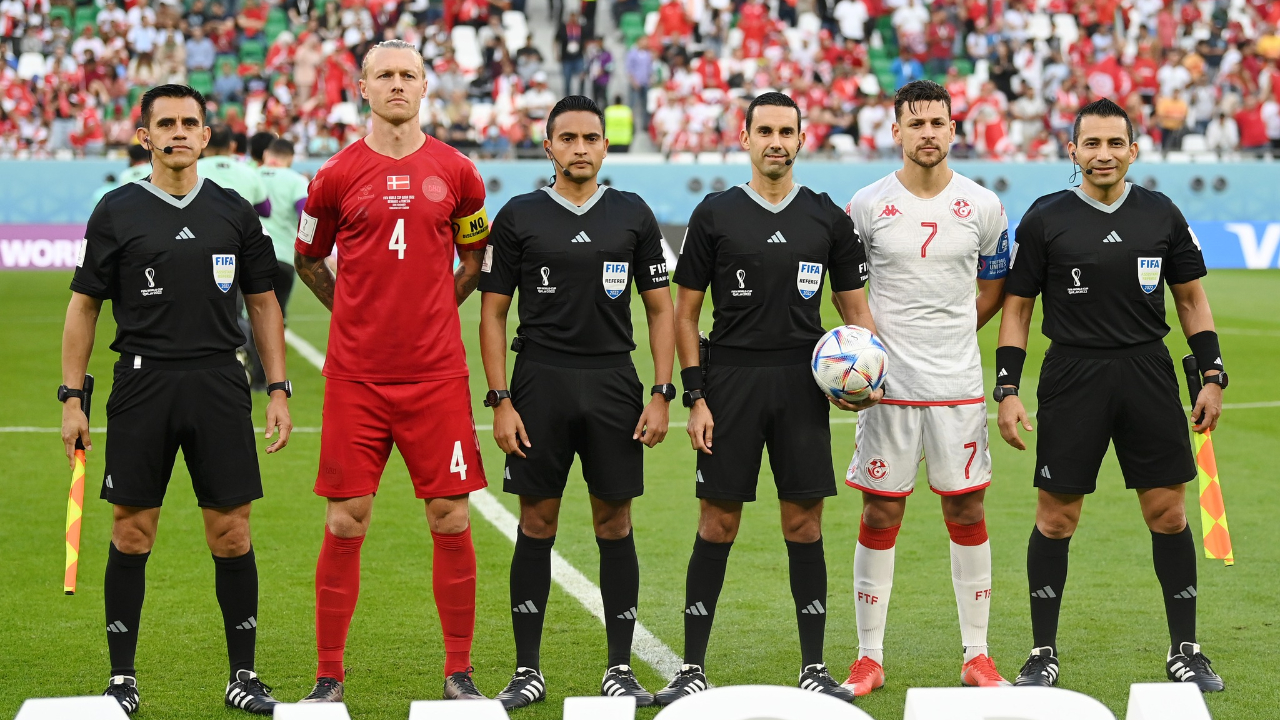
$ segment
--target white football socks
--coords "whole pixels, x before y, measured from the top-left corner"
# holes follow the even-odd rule
[[[990,545],[983,522],[966,526],[947,523],[951,536],[950,551],[953,583],[957,604],[965,662],[984,654],[988,654],[987,637],[991,591],[992,567]]]
[[[865,656],[883,665],[883,647],[888,608],[893,580],[895,556],[894,542],[900,526],[884,529],[870,528],[863,523],[854,555],[854,578],[856,605],[856,620],[859,643],[860,657]]]

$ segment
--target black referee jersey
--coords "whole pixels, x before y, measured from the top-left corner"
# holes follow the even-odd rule
[[[705,292],[709,285],[713,302],[712,363],[720,362],[738,352],[777,355],[779,364],[807,363],[814,345],[825,331],[820,317],[825,274],[829,274],[833,291],[862,289],[869,277],[865,250],[849,217],[829,197],[797,184],[781,202],[774,206],[745,184],[706,196],[692,214],[674,277],[676,284]]]
[[[519,335],[539,348],[566,355],[595,356],[627,354],[635,349],[630,307],[632,285],[639,293],[669,286],[660,230],[651,210],[638,195],[601,186],[583,206],[577,207],[549,187],[515,197],[506,204],[493,221],[478,289],[510,296],[518,291]]]
[[[1106,206],[1076,187],[1039,198],[1026,213],[1016,231],[1017,253],[1004,288],[1007,293],[1025,298],[1043,294],[1044,313],[1043,333],[1055,343],[1082,348],[1124,348],[1160,341],[1171,330],[1165,318],[1165,284],[1183,284],[1207,275],[1200,244],[1179,209],[1164,195],[1128,182],[1122,198]]]
[[[108,192],[93,210],[70,289],[101,300],[111,300],[118,333],[110,348],[119,353],[165,361],[185,361],[233,352],[247,341],[236,320],[236,286],[246,295],[271,291],[278,268],[273,247],[251,205],[237,193],[200,178],[189,194],[178,199],[143,179]]]

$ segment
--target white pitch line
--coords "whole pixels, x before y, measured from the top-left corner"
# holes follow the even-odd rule
[[[552,554],[552,579],[603,623],[605,616],[599,587],[553,549]],[[664,679],[674,677],[681,665],[681,661],[672,650],[637,620],[634,631],[633,650],[639,658],[648,664]],[[471,504],[480,515],[511,541],[515,543],[518,520],[487,488],[470,493]],[[323,368],[325,355],[300,336],[286,330],[286,340],[300,355],[318,368]],[[477,426],[477,429],[491,429],[491,426]]]

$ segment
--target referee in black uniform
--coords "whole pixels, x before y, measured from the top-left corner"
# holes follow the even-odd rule
[[[258,582],[249,526],[250,502],[263,496],[251,418],[252,403],[246,377],[234,351],[246,341],[237,323],[234,289],[242,290],[272,384],[266,413],[267,439],[278,429],[279,438],[265,450],[270,454],[286,446],[290,431],[282,317],[271,283],[278,270],[272,246],[248,201],[197,176],[195,163],[211,132],[204,122],[205,101],[199,92],[182,85],[160,85],[143,94],[138,142],[154,156],[151,177],[108,192],[92,212],[75,276],[63,334],[62,436],[69,458],[78,438],[91,450],[88,424],[79,402],[102,302],[110,299],[118,333],[110,348],[120,354],[106,408],[108,441],[101,497],[112,504],[114,516],[104,586],[111,677],[107,692],[131,715],[140,705],[134,663],[145,584],[145,566],[155,539],[160,510],[178,449],[182,449],[204,519],[206,538],[216,567],[216,595],[222,610],[230,664],[225,703],[256,714],[272,714],[276,702],[254,671]]]
[[[639,196],[600,185],[596,179],[607,150],[602,111],[592,99],[570,95],[556,104],[548,116],[544,148],[555,169],[553,185],[511,199],[494,219],[482,269],[481,352],[490,389],[484,404],[494,410],[494,437],[507,456],[503,490],[520,496],[520,520],[510,574],[510,594],[517,666],[511,682],[496,696],[508,710],[545,699],[546,687],[539,665],[539,650],[551,579],[551,556],[562,498],[575,452],[589,491],[600,560],[600,581],[608,645],[608,661],[600,690],[604,696],[633,696],[641,707],[654,702],[630,669],[632,639],[637,613],[639,570],[630,517],[631,500],[643,493],[643,446],[653,447],[664,439],[668,426],[668,404],[673,398],[674,315],[660,231],[652,211]],[[630,312],[632,286],[645,304],[655,376],[647,407],[642,405],[643,389],[629,354],[635,349]],[[506,384],[506,324],[513,294],[519,291],[519,325],[513,347],[518,353],[509,391]]]
[[[1174,367],[1163,339],[1170,329],[1165,319],[1165,285],[1172,291],[1180,322],[1206,383],[1192,414],[1198,433],[1216,426],[1227,380],[1208,302],[1200,280],[1207,272],[1198,241],[1178,208],[1165,196],[1124,180],[1138,152],[1129,118],[1121,107],[1103,98],[1080,109],[1068,151],[1084,173],[1081,186],[1039,198],[1025,214],[1016,232],[1018,248],[1008,281],[997,350],[998,425],[1004,439],[1018,450],[1026,449],[1017,428],[1032,429],[1017,393],[1036,295],[1044,298],[1043,332],[1052,342],[1044,361],[1037,391],[1040,428],[1034,479],[1039,499],[1027,557],[1034,648],[1016,684],[1052,686],[1058,679],[1057,626],[1067,573],[1068,546],[1079,520],[1085,495],[1094,492],[1101,462],[1112,441],[1127,487],[1135,490],[1151,535],[1154,566],[1162,590],[1171,639],[1166,668],[1170,680],[1194,683],[1204,692],[1224,689],[1196,641],[1196,550],[1185,516],[1184,486],[1196,473]]]
[[[862,288],[867,280],[866,256],[851,219],[828,197],[793,182],[792,165],[805,139],[796,102],[784,94],[769,91],[751,101],[740,140],[752,163],[752,181],[706,197],[692,213],[674,277],[677,286],[677,338],[685,405],[691,408],[687,429],[697,453],[695,486],[702,508],[686,582],[684,666],[670,684],[656,695],[660,705],[708,688],[704,670],[706,650],[730,550],[740,526],[743,502],[754,502],[763,450],[767,446],[780,504],[803,660],[798,686],[852,702],[854,694],[832,678],[822,660],[828,584],[821,532],[823,498],[836,495],[827,401],[812,377],[809,365],[814,346],[824,332],[820,309],[825,274],[829,274],[836,304],[846,321],[875,330]],[[699,318],[708,286],[715,307],[706,364],[700,359]],[[872,405],[884,394],[878,389],[863,405],[840,404],[851,411]]]

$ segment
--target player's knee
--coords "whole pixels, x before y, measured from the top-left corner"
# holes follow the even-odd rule
[[[984,520],[984,506],[981,498],[972,493],[955,496],[942,496],[942,508],[945,521],[960,525],[972,525]]]
[[[739,523],[737,516],[729,514],[714,514],[704,513],[699,522],[698,535],[708,542],[717,543],[724,543],[733,542],[736,538]]]
[[[596,518],[595,527],[595,534],[599,538],[607,540],[619,540],[626,537],[631,531],[631,522],[629,512],[620,512],[604,519]]]
[[[469,527],[469,516],[468,505],[464,502],[451,503],[449,507],[437,509],[433,504],[428,506],[428,521],[431,531],[438,534],[455,534],[464,532]]]
[[[880,529],[890,528],[901,524],[905,513],[905,502],[894,499],[867,496],[864,502],[862,518],[863,522],[870,527]]]
[[[113,528],[112,535],[112,542],[119,551],[128,555],[138,555],[150,552],[154,544],[154,535],[149,533],[133,524],[117,522]]]
[[[206,534],[207,543],[210,550],[215,556],[233,558],[245,555],[251,548],[251,541],[248,521],[228,523],[222,527],[209,529]]]
[[[799,543],[812,543],[818,541],[821,537],[821,525],[820,516],[810,515],[788,518],[783,521],[783,535],[786,540]]]
[[[1175,534],[1181,532],[1187,523],[1184,508],[1177,505],[1172,505],[1144,511],[1144,518],[1151,531],[1162,534]]]
[[[548,520],[536,514],[522,514],[520,522],[520,529],[523,534],[528,537],[540,539],[547,539],[555,536],[558,530],[558,521],[554,519]]]
[[[1064,539],[1072,536],[1078,523],[1078,517],[1073,517],[1068,514],[1038,514],[1036,521],[1036,526],[1045,537],[1056,540]]]

